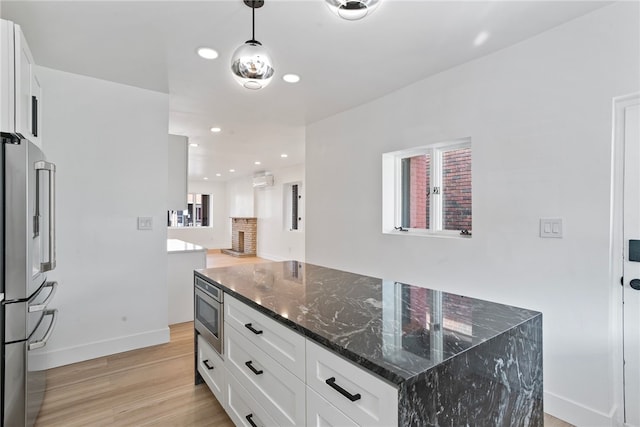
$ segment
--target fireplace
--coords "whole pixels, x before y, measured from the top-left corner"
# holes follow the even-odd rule
[[[247,217],[232,217],[232,249],[222,249],[223,253],[239,257],[247,256],[255,256],[257,247],[257,218]]]

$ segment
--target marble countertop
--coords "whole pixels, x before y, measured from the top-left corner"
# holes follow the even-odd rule
[[[192,243],[176,239],[167,239],[167,253],[177,253],[200,252],[205,251],[206,253],[206,248]]]
[[[294,261],[286,261],[196,270],[197,274],[223,288],[225,292],[326,347],[336,352],[394,384],[410,383],[432,368],[541,314],[534,311],[447,293],[439,291]]]

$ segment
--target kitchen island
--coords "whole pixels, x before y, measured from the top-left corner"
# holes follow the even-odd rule
[[[220,287],[225,293],[225,327],[233,334],[242,329],[242,323],[232,325],[235,307],[254,311],[302,337],[306,347],[301,374],[296,373],[295,362],[279,362],[299,377],[307,391],[307,412],[318,405],[308,402],[311,397],[343,418],[335,424],[366,425],[388,425],[389,413],[395,424],[401,426],[543,426],[542,314],[529,310],[299,262],[286,261],[197,270],[194,275]],[[341,377],[331,368],[345,363],[354,371],[363,371],[392,392],[366,406],[370,393],[376,386],[359,385],[348,373]],[[229,382],[236,384],[239,370],[231,366],[236,344],[225,340],[224,365],[229,367]],[[328,421],[321,414],[311,418],[307,413],[307,424],[318,425]],[[265,320],[243,325],[253,330],[269,323]],[[323,364],[317,361],[325,350],[333,359]],[[378,407],[388,408],[390,398],[392,410],[376,411]],[[356,419],[361,413],[370,418],[360,421]],[[273,424],[282,425],[289,418],[285,417]],[[331,377],[314,382],[317,375]],[[196,383],[201,380],[196,370]]]

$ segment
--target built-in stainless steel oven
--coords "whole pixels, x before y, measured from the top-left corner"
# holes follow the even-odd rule
[[[224,323],[223,292],[220,288],[195,275],[194,284],[194,318],[195,328],[202,337],[221,355],[223,354],[223,335]]]

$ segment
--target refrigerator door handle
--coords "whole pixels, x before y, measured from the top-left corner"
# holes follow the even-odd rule
[[[51,288],[50,292],[46,299],[41,303],[28,306],[28,311],[29,313],[41,311],[45,310],[49,303],[51,301],[55,294],[58,286],[58,282],[53,281],[51,282],[46,282],[42,287],[41,292],[45,288]]]
[[[55,213],[55,203],[56,181],[55,176],[56,168],[55,164],[44,161],[39,161],[35,163],[35,169],[38,171],[45,171],[49,173],[49,195],[48,199],[49,203],[49,207],[48,211],[49,217],[48,231],[49,231],[48,247],[49,260],[41,263],[41,271],[44,272],[55,269],[56,263],[56,236]],[[36,209],[36,216],[39,216],[39,197],[38,197]],[[39,179],[35,181],[39,183]]]
[[[47,331],[41,340],[36,341],[29,343],[27,347],[29,351],[40,348],[44,347],[47,343],[55,327],[57,319],[57,315],[58,309],[51,309],[43,311],[43,318],[46,316],[52,316],[51,322]]]

